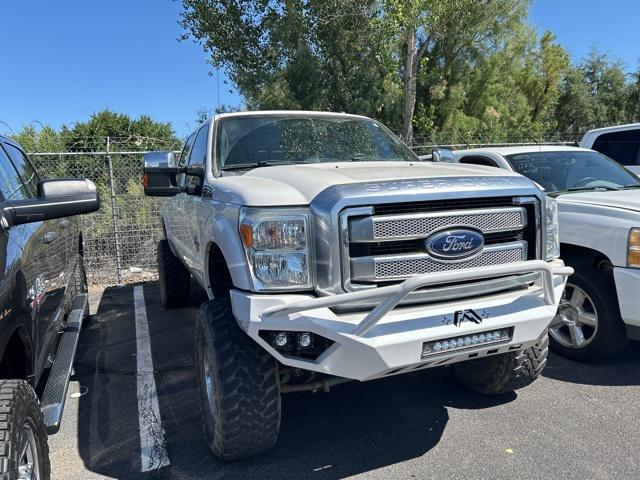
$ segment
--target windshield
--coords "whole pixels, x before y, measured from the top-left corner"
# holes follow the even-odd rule
[[[640,186],[640,179],[632,173],[612,160],[596,152],[588,151],[559,151],[557,152],[539,152],[508,155],[507,159],[515,171],[542,185],[547,193],[561,193],[569,191],[592,190],[615,190],[623,188],[632,188]]]
[[[369,119],[339,116],[287,115],[267,115],[263,116],[232,117],[224,118],[220,121],[216,138],[216,159],[221,169],[246,168],[293,163],[313,163],[347,161],[418,161],[417,157],[406,146],[379,123]]]

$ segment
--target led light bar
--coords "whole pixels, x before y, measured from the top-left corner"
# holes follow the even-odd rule
[[[506,343],[510,341],[512,337],[512,328],[500,329],[442,339],[436,341],[424,342],[422,348],[422,353],[421,358],[423,359],[427,357],[446,353],[456,351],[478,347]]]

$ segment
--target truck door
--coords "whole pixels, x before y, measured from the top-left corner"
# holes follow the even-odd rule
[[[64,297],[66,286],[66,264],[68,263],[66,245],[58,220],[49,220],[12,227],[20,232],[19,239],[23,254],[20,275],[24,280],[27,296],[26,300],[28,308],[36,312],[33,336],[38,358],[46,359],[46,355],[40,354],[47,352],[62,320]],[[37,184],[39,179],[25,153],[15,144],[6,140],[2,146],[10,160],[10,164],[5,166],[7,177],[6,197],[9,204],[12,199],[37,197]]]
[[[175,255],[182,259],[183,263],[186,259],[184,253],[186,251],[189,239],[187,222],[189,215],[184,215],[184,203],[186,194],[182,193],[175,197],[172,201],[165,203],[165,227],[168,237],[174,250]],[[195,132],[186,141],[178,160],[178,166],[184,166],[188,160],[195,138]],[[185,175],[179,175],[177,182],[179,186],[184,185]]]
[[[202,177],[185,174],[184,185],[188,189],[181,202],[182,213],[186,221],[187,234],[185,240],[185,250],[186,262],[194,275],[202,280],[203,276],[202,249],[206,248],[201,237],[201,228],[206,222],[206,211],[203,202],[208,200],[202,198]],[[209,124],[198,129],[187,163],[188,166],[205,168],[205,163],[208,145]]]

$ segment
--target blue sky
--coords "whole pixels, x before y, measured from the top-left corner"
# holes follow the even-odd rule
[[[59,127],[63,124],[86,119],[92,112],[107,108],[132,115],[148,114],[159,120],[172,122],[178,135],[185,135],[194,125],[198,109],[213,109],[219,104],[239,105],[242,100],[224,80],[210,75],[212,68],[207,64],[201,47],[190,41],[178,42],[180,31],[177,22],[181,6],[178,0],[113,0],[98,2],[83,0],[4,0],[2,8],[3,25],[0,31],[4,74],[0,76],[0,132],[12,132],[31,122],[40,122]],[[630,69],[636,69],[640,60],[640,29],[636,26],[640,15],[640,3],[636,0],[534,0],[529,19],[541,32],[550,28],[575,59],[583,57],[593,45],[623,60]]]

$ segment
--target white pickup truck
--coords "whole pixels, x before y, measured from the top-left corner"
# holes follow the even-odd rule
[[[485,394],[501,394],[528,385],[541,374],[548,351],[547,328],[554,316],[570,269],[559,260],[555,201],[547,197],[529,180],[515,172],[423,162],[379,122],[360,116],[312,112],[250,112],[218,115],[206,122],[188,139],[177,161],[167,152],[145,156],[145,194],[171,197],[162,203],[162,221],[166,236],[157,247],[162,300],[168,308],[188,302],[191,275],[211,299],[201,307],[196,327],[195,345],[204,427],[211,451],[222,459],[237,459],[257,454],[271,448],[278,438],[281,410],[280,393],[324,389],[348,380],[370,380],[449,364],[465,386]]]
[[[620,125],[594,129],[586,132],[579,143],[579,147],[595,150],[609,157],[627,168],[637,174],[640,174],[640,123]]]
[[[640,178],[610,159],[592,150],[573,147],[545,146],[527,146],[474,149],[453,152],[453,161],[466,165],[483,165],[501,168],[523,174],[543,187],[546,193],[557,200],[560,220],[561,257],[576,270],[569,280],[557,317],[550,326],[551,346],[562,354],[578,360],[590,360],[612,356],[620,351],[626,344],[628,339],[640,340]]]

